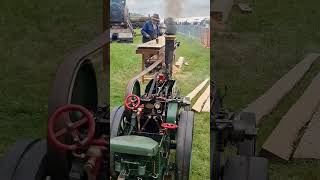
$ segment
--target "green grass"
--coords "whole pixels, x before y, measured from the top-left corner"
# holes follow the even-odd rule
[[[2,153],[19,138],[27,138],[44,137],[46,133],[47,109],[47,101],[50,88],[58,64],[62,61],[65,54],[75,48],[81,46],[101,32],[102,10],[102,2],[97,0],[92,1],[82,0],[70,0],[66,1],[50,0],[36,1],[38,0],[2,0],[0,4],[0,80],[0,153]]]
[[[285,0],[281,1],[271,0],[259,0],[261,1],[249,0],[253,7],[253,14],[240,14],[235,7],[229,22],[229,29],[237,33],[235,36],[221,37],[215,37],[214,55],[216,60],[216,71],[218,84],[221,89],[224,85],[228,85],[228,96],[225,101],[226,106],[231,107],[239,111],[262,94],[269,88],[282,76],[287,72],[309,52],[320,52],[320,33],[319,29],[320,25],[319,19],[320,13],[317,9],[320,2],[315,0],[308,1],[308,3],[296,0]],[[263,122],[259,127],[259,136],[258,140],[259,148],[270,134],[281,118],[302,94],[304,89],[308,86],[313,77],[320,72],[320,68],[319,63],[314,65],[297,86],[282,100],[274,111],[268,116],[264,118]],[[320,179],[320,161],[311,161],[296,160],[286,163],[282,163],[271,161],[269,172],[271,180],[311,180]]]
[[[122,105],[124,100],[124,93],[128,80],[139,73],[141,70],[141,55],[136,55],[135,52],[137,44],[141,43],[141,36],[137,36],[134,41],[134,44],[112,43],[110,52],[111,60],[111,84],[111,107],[114,107],[118,105]],[[177,40],[181,42],[181,46],[177,51],[176,57],[183,56],[190,65],[183,67],[183,71],[179,73],[174,77],[177,79],[178,86],[182,95],[185,95],[191,91],[206,78],[210,77],[209,64],[210,53],[209,49],[205,49],[197,42],[195,42],[182,36],[178,36]],[[195,121],[192,158],[192,179],[210,179],[209,160],[210,162],[209,146],[210,142],[209,137],[210,132],[209,127],[210,122],[209,119],[209,113],[200,113],[195,115]]]

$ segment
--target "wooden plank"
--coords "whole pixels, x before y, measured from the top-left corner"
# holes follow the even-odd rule
[[[158,39],[159,40],[157,44],[156,39],[152,40],[142,44],[138,45],[138,48],[161,48],[165,46],[165,37],[163,36],[159,36]]]
[[[306,124],[311,119],[313,114],[316,110],[320,100],[319,91],[320,93],[320,72],[313,80],[304,93],[298,100],[290,109],[281,120],[275,129],[264,144],[263,143],[262,149],[268,154],[270,154],[284,160],[289,160],[289,159],[294,147],[293,148],[294,143],[298,136],[299,132]]]
[[[204,112],[210,112],[210,98],[209,96],[205,103],[201,111]]]
[[[229,14],[231,10],[234,3],[233,0],[216,0],[213,2],[212,9],[212,15],[215,21],[222,22],[222,23],[226,23],[229,16]]]
[[[178,61],[175,63],[175,65],[176,67],[181,69],[184,62],[184,57],[179,57]]]
[[[189,97],[191,101],[202,89],[203,89],[209,80],[209,78],[208,78],[205,80],[199,85],[191,92],[185,97]]]
[[[266,115],[270,113],[279,102],[296,84],[304,75],[310,68],[314,61],[318,58],[319,58],[320,54],[314,53],[310,54],[309,54],[299,63],[285,75],[272,86],[268,91],[253,102],[247,106],[248,107],[243,110],[245,112],[251,112],[255,113],[256,117],[256,121],[258,125],[259,124],[262,118]]]
[[[312,119],[300,141],[294,154],[294,158],[311,159],[320,159],[320,145],[319,141],[320,133],[320,106],[318,106],[317,112],[313,115]]]
[[[176,67],[177,66],[172,66],[172,70],[173,74],[176,74],[180,72],[182,70]]]
[[[209,98],[210,94],[210,85],[208,85],[208,86],[204,93],[201,95],[192,108],[194,110],[198,112],[201,112],[202,109],[206,100]]]
[[[136,50],[136,54],[151,54],[152,55],[161,53],[160,52],[160,50],[158,49],[142,49],[140,48]]]

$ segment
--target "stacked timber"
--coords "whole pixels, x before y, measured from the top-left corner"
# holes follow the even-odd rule
[[[273,110],[283,97],[293,88],[310,68],[313,63],[315,62],[315,60],[319,58],[320,54],[314,53],[310,53],[312,54],[309,54],[300,62],[286,74],[279,80],[265,93],[257,99],[248,105],[243,111],[246,112],[251,112],[255,113],[256,117],[257,124],[259,124],[262,118]]]
[[[320,90],[320,72],[313,80],[302,96],[298,100],[290,109],[281,120],[270,136],[268,137],[267,141],[263,144],[262,148],[265,153],[269,155],[273,155],[281,159],[288,161],[294,149],[294,144],[298,137],[300,130],[309,122],[317,108],[320,102],[320,98],[319,94]]]
[[[206,89],[205,88],[209,81],[209,78],[207,78],[201,83],[191,92],[185,97],[187,97],[191,100],[190,101],[196,97],[203,89],[205,89],[206,90],[202,93],[193,106],[192,109],[197,112],[210,112],[210,85],[208,85]]]
[[[192,108],[194,110],[197,112],[201,112],[204,106],[204,105],[209,98],[210,96],[210,84],[202,95],[201,95]]]

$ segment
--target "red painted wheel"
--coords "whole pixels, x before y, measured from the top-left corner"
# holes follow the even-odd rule
[[[177,129],[178,127],[178,125],[171,123],[162,123],[161,126],[162,128],[167,129]]]
[[[50,118],[48,122],[48,139],[56,148],[64,150],[68,150],[72,151],[85,146],[89,144],[93,140],[95,131],[95,122],[92,114],[88,110],[81,106],[68,104],[57,109]],[[73,140],[73,144],[66,144],[60,141],[60,137],[67,134],[71,135]],[[74,122],[71,121],[69,115],[72,112],[81,112],[82,116],[81,118]],[[87,129],[85,137],[81,136],[79,129],[81,127],[87,123]],[[56,130],[55,126],[62,124],[60,129]]]
[[[125,107],[129,110],[133,110],[137,109],[140,105],[141,99],[140,101],[140,97],[134,94],[130,94],[132,95],[128,95],[125,100]]]

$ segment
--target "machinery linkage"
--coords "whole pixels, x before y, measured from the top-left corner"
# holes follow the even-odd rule
[[[267,180],[268,178],[267,172],[268,162],[265,158],[257,157],[256,154],[256,141],[257,131],[255,119],[255,114],[248,112],[243,112],[237,113],[229,109],[223,107],[223,98],[226,96],[221,97],[217,91],[216,86],[212,81],[211,83],[213,88],[211,99],[213,100],[211,106],[211,154],[211,179],[214,180]],[[227,151],[231,151],[230,144],[236,147],[236,151],[234,155],[226,157]]]

